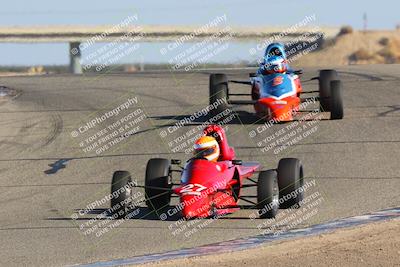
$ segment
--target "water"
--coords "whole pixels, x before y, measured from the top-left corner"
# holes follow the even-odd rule
[[[122,43],[118,43],[112,47],[110,43],[97,43],[82,51],[82,65],[96,62],[100,64],[106,64],[116,60],[115,64],[137,64],[142,63],[147,64],[168,63],[175,64],[181,62],[192,62],[201,60],[202,56],[209,63],[232,63],[246,61],[255,61],[264,54],[261,50],[253,55],[248,51],[257,46],[258,42],[222,42],[212,49],[206,49],[207,44],[201,45],[194,43],[185,43],[169,51],[168,47],[172,47],[173,43],[167,42],[145,42],[143,43],[127,43],[123,49],[117,49]],[[69,64],[69,44],[65,43],[38,43],[32,44],[18,43],[16,44],[0,43],[0,66],[20,66],[43,65],[65,65]],[[164,55],[159,51],[166,48],[168,52]],[[111,53],[113,51],[117,53]]]

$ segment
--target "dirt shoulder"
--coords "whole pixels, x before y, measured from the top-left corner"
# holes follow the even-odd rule
[[[364,226],[337,231],[327,234],[323,234],[311,237],[280,242],[276,242],[254,249],[244,251],[208,256],[191,258],[143,265],[144,266],[189,266],[193,267],[200,266],[272,266],[276,267],[283,266],[388,266],[400,266],[400,220],[394,220],[390,221],[370,224]]]

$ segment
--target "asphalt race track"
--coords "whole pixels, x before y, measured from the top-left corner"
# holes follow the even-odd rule
[[[12,100],[0,99],[0,266],[7,266],[59,266],[107,260],[172,250],[260,234],[258,227],[264,220],[249,220],[253,210],[243,210],[215,221],[202,220],[197,232],[176,232],[189,222],[177,222],[179,216],[173,216],[162,221],[143,206],[132,218],[112,227],[106,219],[88,222],[110,206],[108,201],[81,216],[79,210],[109,194],[112,172],[119,169],[129,170],[138,184],[143,184],[146,161],[152,157],[188,159],[183,149],[174,154],[172,145],[179,136],[190,133],[206,120],[202,116],[173,131],[172,125],[208,106],[208,76],[211,71],[200,71],[190,73],[148,72],[133,74],[115,74],[76,76],[68,75],[0,78],[0,84],[17,90],[21,93]],[[235,147],[238,158],[243,160],[259,161],[267,168],[275,168],[280,157],[297,157],[304,163],[306,182],[316,181],[306,194],[319,193],[321,200],[312,215],[294,227],[301,227],[387,208],[400,206],[400,158],[400,65],[342,67],[338,69],[344,86],[345,118],[334,122],[326,119],[316,122],[316,131],[276,155],[271,151],[263,153],[257,143],[272,133],[285,128],[289,124],[280,124],[261,132],[263,124],[251,115],[251,107],[233,107],[235,118],[229,121],[227,132],[230,144]],[[96,154],[95,150],[85,152],[87,138],[125,116],[127,111],[98,123],[88,131],[73,138],[71,133],[96,117],[104,114],[127,102],[130,98],[132,102],[128,112],[137,110],[135,126],[126,138]],[[249,71],[226,71],[234,79],[246,78]],[[317,69],[305,69],[303,79],[307,80],[317,75]],[[317,81],[303,83],[304,90],[317,90]],[[109,225],[100,226],[91,233],[85,231],[103,221]],[[233,86],[237,92],[247,92],[248,88]],[[109,228],[108,232],[99,235],[101,228]],[[256,131],[256,137],[249,138],[251,131]],[[297,210],[286,211],[288,217]],[[249,195],[255,195],[255,190],[249,190]]]

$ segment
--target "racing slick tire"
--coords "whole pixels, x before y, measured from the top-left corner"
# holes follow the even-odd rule
[[[130,173],[126,171],[115,171],[112,178],[111,193],[112,196],[111,201],[111,211],[113,218],[117,219],[121,219],[126,217],[129,207],[132,189],[132,181]]]
[[[168,206],[170,202],[171,196],[170,190],[172,187],[172,183],[170,177],[170,161],[166,159],[160,158],[153,158],[148,161],[146,168],[145,184],[145,188],[146,204],[149,209],[157,211],[158,210]]]
[[[280,208],[300,208],[300,203],[304,197],[304,191],[302,187],[304,183],[303,174],[303,168],[301,163],[299,159],[293,158],[284,158],[279,161],[277,172],[279,191],[279,200]]]
[[[212,74],[210,75],[209,84],[209,104],[211,105],[215,105],[216,107],[211,110],[211,116],[215,116],[224,111],[228,108],[228,85],[227,76],[224,74]]]
[[[333,80],[335,81],[331,81],[331,90],[330,103],[331,111],[330,118],[331,120],[342,119],[343,117],[343,110],[342,89],[342,84],[340,80]]]
[[[257,207],[259,211],[260,218],[265,219],[275,218],[278,211],[279,205],[279,192],[278,185],[277,174],[275,170],[266,170],[268,171],[263,171],[259,173],[258,181],[257,186]]]
[[[338,79],[338,76],[336,70],[327,69],[325,70],[320,70],[319,75],[319,87],[320,107],[321,111],[330,111],[330,96],[331,92],[330,88],[331,88],[330,82]]]

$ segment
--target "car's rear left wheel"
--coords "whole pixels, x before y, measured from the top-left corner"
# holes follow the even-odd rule
[[[211,111],[211,115],[214,116],[218,115],[220,113],[224,112],[228,107],[228,85],[227,76],[224,74],[212,74],[210,75],[209,86],[209,105],[213,105],[213,109]]]
[[[330,106],[331,86],[330,82],[338,79],[338,75],[336,70],[327,69],[325,70],[320,70],[319,75],[319,87],[320,107],[321,111],[330,111],[331,107]]]
[[[330,98],[331,112],[330,118],[331,120],[342,119],[343,117],[343,110],[342,89],[342,85],[341,81],[337,80],[333,80],[335,81],[331,81],[331,94]]]

